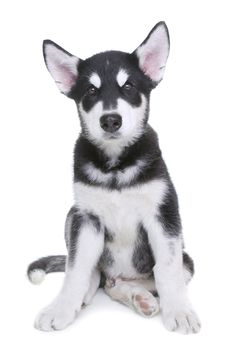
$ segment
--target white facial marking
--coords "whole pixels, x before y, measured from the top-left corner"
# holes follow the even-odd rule
[[[120,98],[117,101],[117,108],[110,110],[104,110],[102,101],[97,102],[90,111],[86,112],[83,107],[81,102],[78,106],[79,113],[82,119],[88,134],[89,139],[102,149],[105,154],[106,155],[115,162],[121,153],[124,148],[137,140],[140,136],[144,130],[143,125],[143,119],[144,121],[147,105],[147,100],[145,96],[141,93],[142,104],[138,107],[134,107],[126,101]],[[107,114],[109,113],[115,113],[119,114],[122,118],[122,127],[118,130],[116,139],[108,138],[107,139],[105,131],[101,128],[100,123],[100,119],[103,114]]]
[[[88,134],[91,140],[94,142],[98,143],[99,140],[102,140],[103,136],[103,131],[100,126],[100,118],[103,114],[103,101],[98,101],[89,112],[86,112],[83,108],[82,104],[81,102],[78,106],[79,113],[82,119],[86,129],[88,130]]]
[[[117,102],[117,106],[116,110],[110,112],[120,114],[122,118],[122,125],[120,129],[119,128],[120,137],[114,140],[107,140],[101,139],[99,144],[100,148],[104,151],[105,154],[111,158],[117,158],[125,147],[128,146],[140,137],[143,131],[143,122],[145,115],[147,105],[147,101],[144,95],[142,93],[141,97],[143,101],[139,107],[134,107],[124,100],[119,98]]]
[[[125,70],[121,69],[120,69],[117,75],[116,79],[119,86],[121,87],[125,84],[128,79],[129,75],[128,74]]]
[[[90,78],[89,80],[91,84],[95,86],[95,87],[99,89],[101,86],[101,80],[98,74],[97,73],[93,73]]]

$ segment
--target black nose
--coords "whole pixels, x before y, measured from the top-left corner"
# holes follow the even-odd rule
[[[100,124],[101,128],[107,132],[114,132],[121,128],[122,122],[122,118],[120,115],[116,114],[105,114],[107,115],[103,115],[100,119]]]

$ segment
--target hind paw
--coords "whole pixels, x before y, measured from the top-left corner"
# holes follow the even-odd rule
[[[149,292],[145,292],[147,291],[144,292],[139,294],[135,294],[133,297],[133,305],[136,311],[142,315],[147,317],[151,317],[155,315],[159,312],[159,304],[157,299]]]

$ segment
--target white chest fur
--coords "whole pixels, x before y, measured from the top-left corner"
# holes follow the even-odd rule
[[[160,179],[151,181],[145,184],[134,186],[120,190],[111,190],[93,186],[86,185],[80,182],[75,182],[74,187],[75,203],[81,211],[87,211],[97,215],[108,228],[113,228],[113,232],[118,231],[124,226],[125,231],[127,226],[130,229],[132,221],[144,221],[147,217],[154,216],[158,207],[162,203],[167,187],[166,182]]]
[[[135,270],[132,265],[132,256],[135,243],[138,234],[137,229],[139,223],[147,223],[155,219],[155,215],[158,207],[162,202],[166,191],[166,182],[163,180],[154,180],[145,184],[134,186],[120,190],[112,190],[86,185],[78,181],[74,185],[75,203],[82,212],[90,212],[98,216],[102,224],[106,226],[114,238],[113,242],[107,244],[114,258],[114,270],[110,273],[115,276],[121,274],[123,270],[128,277],[135,275]]]

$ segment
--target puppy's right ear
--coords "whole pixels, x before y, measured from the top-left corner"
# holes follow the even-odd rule
[[[50,40],[44,40],[43,45],[43,53],[45,62],[48,69],[60,91],[64,94],[68,96],[72,89],[75,85],[78,78],[78,66],[81,60],[75,56],[74,56],[52,41]]]

